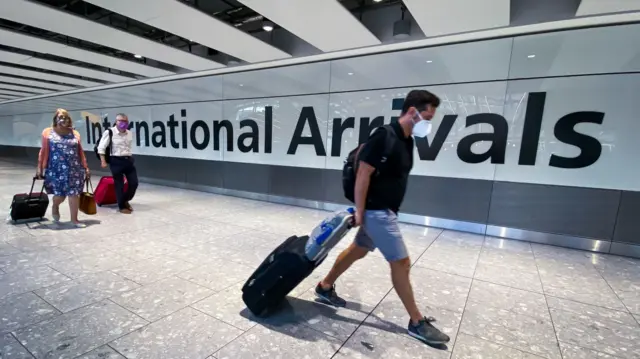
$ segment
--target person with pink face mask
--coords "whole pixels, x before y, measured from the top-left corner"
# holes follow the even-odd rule
[[[135,195],[138,185],[138,178],[132,154],[133,135],[129,129],[129,122],[126,114],[120,113],[116,115],[116,122],[114,127],[106,130],[101,139],[98,145],[98,153],[101,159],[101,167],[104,168],[110,167],[114,181],[119,212],[125,214],[131,214],[133,210],[130,202]],[[126,177],[128,184],[128,188],[126,193],[124,189],[124,178]],[[107,150],[109,154],[107,161]],[[112,132],[111,137],[108,131]]]

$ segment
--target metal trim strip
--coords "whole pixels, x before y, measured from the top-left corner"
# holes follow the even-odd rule
[[[611,242],[611,249],[609,253],[611,254],[635,258],[640,258],[640,245],[636,244],[616,242]]]
[[[526,230],[439,218],[413,214],[402,213],[398,214],[399,222],[448,230],[471,233],[507,239],[516,240],[581,250],[636,258],[640,258],[640,245],[625,243],[613,242],[603,239],[580,237]],[[144,177],[140,177],[140,182],[151,184],[204,192],[280,204],[330,211],[342,210],[347,205],[327,202],[309,200],[237,190],[165,180]],[[94,176],[111,175],[103,171],[95,171]]]
[[[518,240],[529,242],[579,249],[587,251],[602,253],[609,253],[611,245],[611,241],[602,239],[578,237],[566,235],[539,232],[491,225],[487,225],[486,236]]]
[[[432,227],[463,232],[465,232],[484,235],[486,231],[486,226],[485,224],[455,220],[412,214],[400,213],[398,216],[399,221],[405,223],[418,225],[428,227]]]

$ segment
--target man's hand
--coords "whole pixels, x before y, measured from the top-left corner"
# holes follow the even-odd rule
[[[107,168],[108,165],[106,161],[106,155],[100,154],[101,166],[103,168]]]
[[[361,212],[360,211],[356,211],[354,218],[354,222],[353,227],[358,227],[362,225],[363,221],[363,217]]]
[[[366,199],[370,181],[370,177],[375,170],[375,168],[367,163],[360,160],[358,167],[355,186],[355,196],[356,212],[354,220],[354,226],[356,227],[362,225],[364,220],[364,213],[366,209]]]

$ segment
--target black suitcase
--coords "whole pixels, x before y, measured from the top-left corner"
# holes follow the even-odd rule
[[[31,188],[28,194],[24,193],[14,195],[10,209],[10,219],[15,222],[20,220],[39,219],[44,219],[49,203],[49,199],[46,193],[44,193],[44,182],[40,192],[33,192],[34,185],[38,178],[34,176]]]
[[[305,245],[309,236],[292,236],[286,240],[271,253],[267,257],[250,277],[242,288],[242,298],[248,309],[256,316],[266,316],[277,308],[291,291],[313,272],[315,268],[321,264],[324,258],[316,262],[309,261],[305,255]]]
[[[267,257],[250,277],[242,288],[244,302],[252,313],[257,316],[266,316],[278,308],[288,294],[313,272],[326,258],[329,252],[345,235],[352,228],[353,208],[338,213],[322,222],[321,226],[329,221],[333,228],[316,250],[306,254],[305,249],[309,236],[293,236],[288,238],[271,253]]]

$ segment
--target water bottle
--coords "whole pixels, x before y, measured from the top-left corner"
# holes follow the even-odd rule
[[[325,245],[334,232],[342,223],[345,216],[352,216],[356,211],[352,208],[348,208],[348,209],[336,212],[332,215],[326,218],[317,226],[313,229],[305,246],[305,256],[311,261],[316,261],[331,248],[325,248]]]

